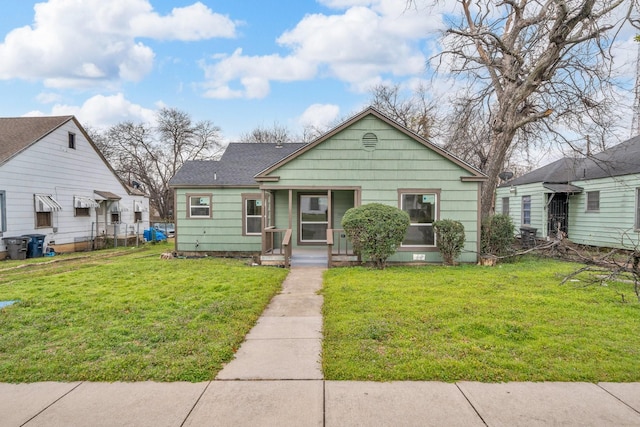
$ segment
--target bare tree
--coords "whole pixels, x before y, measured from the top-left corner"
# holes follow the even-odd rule
[[[263,126],[259,126],[247,133],[242,134],[240,138],[240,142],[247,143],[277,143],[281,144],[293,142],[295,138],[286,126],[279,125],[276,121],[270,129]]]
[[[428,91],[424,86],[420,86],[409,96],[403,97],[399,85],[389,85],[382,84],[374,86],[371,90],[371,106],[377,109],[381,112],[410,130],[426,139],[430,139],[434,134],[436,120],[435,113],[435,104],[427,97]]]
[[[156,126],[130,122],[122,122],[109,128],[104,134],[93,137],[95,142],[122,180],[130,184],[135,181],[141,184],[150,197],[150,205],[161,218],[169,218],[173,207],[173,194],[168,185],[169,180],[187,160],[212,159],[221,151],[220,139],[220,129],[208,120],[193,123],[189,114],[173,108],[163,108],[157,112]]]
[[[461,14],[449,17],[450,27],[442,38],[443,51],[439,56],[439,72],[449,72],[451,77],[468,86],[464,96],[469,108],[480,112],[487,127],[482,136],[488,141],[486,151],[482,153],[482,169],[489,177],[482,190],[482,214],[485,218],[492,210],[494,192],[498,179],[513,146],[518,140],[524,143],[549,139],[562,143],[572,143],[568,135],[586,135],[595,133],[594,138],[604,138],[616,121],[614,117],[615,96],[610,48],[618,31],[636,8],[636,0],[456,0]],[[418,0],[408,0],[410,5]]]

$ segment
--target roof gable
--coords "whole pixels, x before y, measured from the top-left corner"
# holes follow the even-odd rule
[[[422,145],[452,162],[460,167],[471,175],[468,179],[474,179],[483,180],[487,178],[483,173],[473,167],[445,150],[421,137],[388,117],[374,108],[370,107],[360,113],[354,116],[310,143],[260,172],[255,178],[259,181],[264,181],[272,179],[269,175],[275,172],[281,167],[307,152],[313,149],[354,124],[370,116],[375,117]]]
[[[4,163],[17,154],[21,152],[73,118],[73,116],[56,116],[52,117],[28,117],[6,118],[0,118],[0,164]]]

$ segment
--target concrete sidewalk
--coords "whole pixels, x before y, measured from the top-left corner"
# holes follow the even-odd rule
[[[208,426],[503,426],[640,426],[640,383],[625,384],[611,383],[518,383],[490,384],[467,382],[454,384],[434,382],[348,382],[313,380],[281,380],[223,381],[219,380],[202,383],[58,383],[0,384],[0,425],[4,427],[23,426],[147,426],[151,427]]]
[[[223,368],[214,381],[198,383],[92,383],[88,382],[64,383],[0,384],[0,427],[26,426],[262,426],[640,426],[640,383],[516,383],[488,384],[472,382],[447,383],[435,382],[375,382],[323,381],[320,361],[322,332],[322,297],[316,293],[322,285],[322,268],[293,267],[284,283],[282,291],[271,302],[236,354],[236,358]]]

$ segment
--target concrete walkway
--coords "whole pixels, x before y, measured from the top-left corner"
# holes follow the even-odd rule
[[[640,426],[640,383],[516,383],[488,384],[472,382],[447,383],[433,382],[373,382],[323,381],[320,362],[322,317],[321,313],[322,297],[316,294],[321,285],[323,268],[293,267],[284,284],[282,292],[273,299],[231,362],[220,372],[214,381],[198,383],[94,383],[86,382],[64,383],[0,384],[0,426],[151,426],[155,427],[202,426],[591,426]]]

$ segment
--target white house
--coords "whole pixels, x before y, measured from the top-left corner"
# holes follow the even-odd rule
[[[120,180],[75,117],[71,116],[47,117],[0,118],[0,258],[5,257],[7,248],[2,238],[7,238],[33,234],[45,235],[44,245],[53,248],[58,252],[81,250],[91,247],[104,237],[140,235],[149,225],[149,199],[142,191],[128,186]]]

